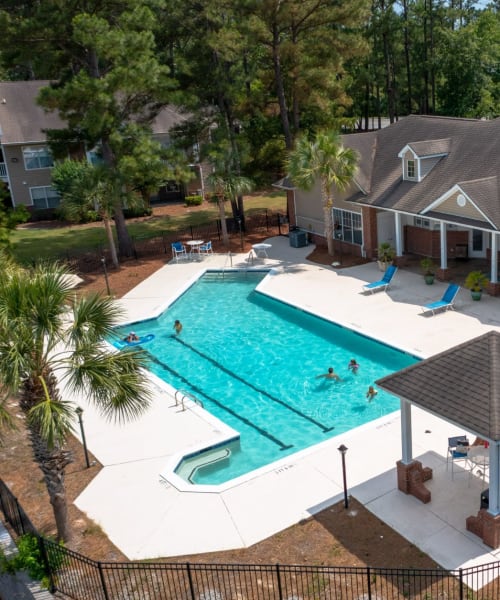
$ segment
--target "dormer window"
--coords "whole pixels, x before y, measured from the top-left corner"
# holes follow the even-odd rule
[[[414,182],[419,182],[427,176],[439,162],[449,154],[450,139],[441,139],[439,140],[432,140],[412,142],[403,147],[398,156],[402,161],[402,179]]]
[[[407,163],[407,177],[410,179],[414,179],[416,175],[415,166],[415,161],[413,160],[408,160]]]

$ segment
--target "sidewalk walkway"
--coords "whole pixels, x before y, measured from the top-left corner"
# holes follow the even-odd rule
[[[0,600],[50,600],[56,598],[46,590],[41,588],[39,583],[34,581],[25,572],[19,572],[13,575],[7,574],[0,574]],[[0,522],[0,548],[7,557],[10,557],[17,553],[17,547],[2,522]]]

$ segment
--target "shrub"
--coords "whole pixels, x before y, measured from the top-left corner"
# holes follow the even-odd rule
[[[132,218],[146,216],[152,216],[152,211],[151,207],[139,206],[133,206],[135,207],[126,208],[123,210],[125,218]]]
[[[3,552],[0,552],[0,572],[4,572],[12,574],[18,571],[26,571],[31,578],[41,582],[43,586],[48,587],[49,581],[49,574],[42,556],[38,538],[31,534],[27,534],[20,537],[17,542],[18,553],[11,558],[7,558]],[[50,559],[52,569],[55,571],[63,564],[63,554],[57,553]]]
[[[196,206],[201,205],[203,201],[203,197],[200,195],[191,195],[185,197],[185,202],[187,206]]]

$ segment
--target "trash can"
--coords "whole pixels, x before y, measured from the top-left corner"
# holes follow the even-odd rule
[[[308,245],[307,236],[307,232],[303,231],[299,229],[293,229],[295,230],[290,230],[289,234],[290,246],[295,248],[304,247]]]
[[[489,488],[488,488],[482,492],[480,498],[480,508],[483,509],[488,509],[489,507]]]

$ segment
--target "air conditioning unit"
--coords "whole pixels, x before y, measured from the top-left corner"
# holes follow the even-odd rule
[[[291,230],[289,233],[290,246],[296,248],[308,246],[307,233],[308,232],[297,229],[295,230]]]

